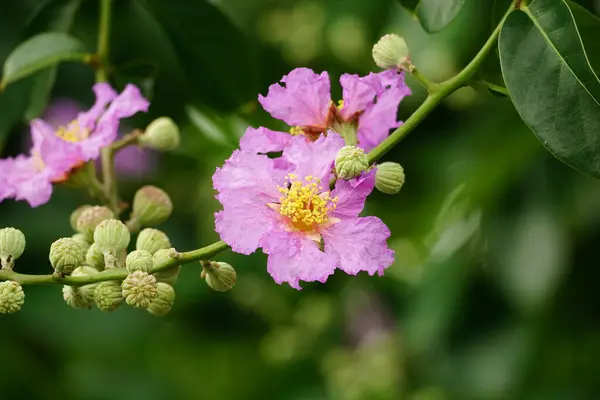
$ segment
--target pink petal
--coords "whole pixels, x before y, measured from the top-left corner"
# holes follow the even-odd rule
[[[345,219],[324,229],[321,233],[323,237],[325,253],[335,255],[339,260],[339,268],[349,274],[354,275],[361,271],[366,271],[370,276],[378,272],[381,276],[386,268],[394,262],[394,251],[388,248],[386,241],[390,237],[390,232],[386,225],[377,217],[364,217],[366,218]]]
[[[240,150],[265,154],[271,152],[280,152],[291,143],[293,137],[290,133],[274,131],[263,127],[255,128],[249,127],[240,140]]]
[[[372,170],[364,173],[359,178],[346,181],[342,179],[337,179],[335,187],[331,194],[332,199],[337,197],[336,209],[332,211],[332,216],[339,218],[356,218],[362,212],[366,198],[373,190],[375,182],[375,174],[376,170]]]
[[[282,120],[291,126],[309,126],[326,127],[331,99],[330,94],[330,81],[326,71],[318,75],[308,68],[297,68],[281,79],[285,86],[274,84],[270,86],[267,96],[259,95],[258,99],[263,108],[275,118]]]
[[[332,167],[338,150],[345,145],[344,140],[335,132],[329,131],[327,136],[321,135],[316,141],[311,143],[301,136],[296,136],[289,147],[284,150],[283,157],[296,167],[294,172],[301,180],[310,175],[319,178],[324,185],[328,185],[329,181],[332,176]]]
[[[32,157],[26,157],[20,156],[15,159],[9,180],[9,184],[15,189],[15,200],[25,200],[29,203],[31,207],[36,207],[49,201],[52,191],[52,185],[50,182],[50,178],[45,170],[39,171],[36,167],[36,160]]]
[[[401,122],[397,121],[397,112],[400,101],[404,98],[404,93],[401,88],[393,87],[388,89],[379,96],[376,104],[369,108],[360,116],[357,135],[359,146],[366,151],[370,151],[385,139],[389,134],[390,130],[399,126]]]
[[[98,83],[93,86],[93,88],[96,98],[95,104],[87,111],[79,113],[77,118],[80,128],[84,129],[85,128],[93,130],[98,119],[104,114],[106,107],[111,101],[117,97],[117,94],[108,83]]]
[[[122,93],[117,96],[111,103],[106,112],[101,118],[110,118],[115,117],[119,119],[127,118],[139,112],[147,112],[150,104],[143,96],[138,88],[134,85],[128,83]]]
[[[368,106],[373,105],[377,94],[381,92],[383,88],[379,79],[373,79],[369,77],[362,78],[357,75],[345,74],[340,77],[340,82],[343,89],[343,97],[344,105],[341,110],[340,113],[344,119],[349,119],[357,113],[365,110]]]
[[[278,285],[286,282],[293,288],[300,290],[299,281],[313,282],[314,281],[325,282],[330,275],[336,270],[336,257],[321,251],[317,243],[304,237],[298,232],[288,232],[281,230],[274,230],[264,236],[261,242],[264,252],[268,254],[267,269],[269,273]]]

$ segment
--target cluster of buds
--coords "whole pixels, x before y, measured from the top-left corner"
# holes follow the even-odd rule
[[[15,261],[21,256],[25,248],[26,242],[24,234],[19,230],[11,227],[0,229],[0,261],[2,270],[8,270],[12,271],[15,265]],[[24,303],[25,296],[21,285],[15,281],[5,281],[0,283],[0,314],[9,314],[19,311]]]

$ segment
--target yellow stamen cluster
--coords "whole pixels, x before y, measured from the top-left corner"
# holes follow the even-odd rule
[[[283,195],[280,199],[280,206],[279,210],[280,214],[287,217],[295,229],[308,232],[312,231],[319,225],[327,222],[329,211],[336,208],[337,198],[330,198],[329,192],[322,192],[319,179],[309,175],[304,178],[304,181],[298,180],[296,175],[290,174],[286,176],[286,186],[277,188]]]
[[[89,129],[81,129],[77,121],[73,121],[68,125],[59,127],[56,132],[56,135],[66,141],[71,142],[78,142],[88,137],[89,135]]]
[[[299,126],[292,126],[289,131],[291,135],[296,136],[304,133],[303,129]]]
[[[344,100],[339,100],[338,102],[337,109],[340,110],[344,107]]]

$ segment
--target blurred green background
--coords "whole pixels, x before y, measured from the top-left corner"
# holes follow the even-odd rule
[[[227,252],[216,258],[236,266],[239,280],[234,290],[224,294],[211,291],[199,277],[200,265],[186,265],[176,287],[177,299],[172,311],[165,319],[125,307],[112,313],[71,309],[63,302],[60,287],[26,287],[26,302],[21,312],[0,318],[0,398],[130,399],[399,399],[422,400],[467,399],[599,399],[600,395],[600,273],[596,262],[600,240],[600,183],[565,166],[550,156],[519,118],[510,102],[479,87],[457,91],[384,159],[400,162],[406,170],[406,185],[397,197],[373,193],[364,213],[381,217],[392,230],[391,246],[396,250],[396,263],[381,277],[335,275],[325,284],[304,284],[302,292],[275,284],[266,272],[266,259],[261,253],[246,257]],[[468,62],[486,39],[492,25],[492,0],[468,0],[455,21],[444,32],[429,36],[394,0],[115,0],[111,41],[112,83],[121,88],[130,80],[140,86],[153,102],[149,113],[127,121],[129,128],[142,127],[158,116],[171,115],[182,127],[182,144],[176,152],[139,159],[154,166],[138,174],[123,174],[120,191],[127,200],[141,184],[156,184],[171,194],[176,212],[163,227],[179,250],[193,249],[217,240],[212,213],[219,209],[210,180],[214,170],[227,158],[248,125],[285,129],[261,110],[255,98],[295,66],[329,71],[335,98],[342,94],[336,80],[344,72],[365,74],[374,69],[370,47],[383,33],[396,32],[406,37],[414,63],[434,81],[449,78]],[[59,67],[52,91],[47,71],[22,81],[0,95],[0,148],[4,157],[24,151],[28,119],[44,113],[47,105],[70,98],[85,107],[92,103],[93,70],[83,65],[65,64]],[[97,0],[0,1],[0,61],[23,39],[46,30],[68,30],[94,50],[99,6]],[[20,273],[49,273],[48,248],[56,238],[72,235],[67,218],[75,207],[91,201],[83,192],[59,186],[48,204],[35,209],[9,200],[0,205],[0,225],[20,228],[27,235],[27,250],[16,266]],[[404,120],[424,98],[424,92],[410,80],[415,93],[401,103],[400,114]],[[579,1],[591,11],[600,11],[600,3]]]

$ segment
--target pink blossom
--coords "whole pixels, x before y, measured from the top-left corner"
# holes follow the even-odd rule
[[[343,136],[347,144],[357,145],[367,151],[371,150],[387,137],[391,129],[397,128],[402,122],[396,120],[398,105],[404,97],[412,93],[405,83],[404,74],[395,70],[387,70],[380,73],[372,73],[363,77],[351,74],[343,74],[339,80],[343,90],[343,101],[336,107],[331,100],[329,76],[326,72],[318,74],[307,68],[297,68],[281,79],[282,85],[278,83],[270,85],[267,96],[259,95],[259,102],[273,117],[282,120],[292,127],[290,131],[293,135],[301,134],[309,140],[316,140],[320,134],[332,130]],[[262,128],[248,128],[240,144],[240,149],[260,153],[281,151],[289,145],[289,133],[277,132]]]
[[[332,165],[336,153],[344,144],[343,138],[331,131],[326,135],[322,135],[312,144],[300,137],[294,138],[283,154],[289,165],[287,169],[278,168],[273,158],[238,149],[213,176],[213,185],[218,192],[217,197],[224,209],[216,213],[216,230],[224,241],[235,251],[244,254],[250,254],[260,247],[268,256],[267,270],[278,284],[286,282],[293,288],[300,289],[299,281],[324,281],[338,268],[352,275],[362,271],[381,274],[393,261],[393,251],[385,244],[391,232],[381,220],[375,217],[359,217],[366,198],[374,188],[375,170],[365,173],[357,179],[349,181],[338,180],[333,191],[329,192],[329,182],[332,177]]]
[[[33,208],[48,202],[52,192],[52,183],[62,182],[67,179],[70,171],[99,156],[100,149],[112,143],[117,135],[120,119],[129,117],[140,111],[147,111],[149,104],[134,85],[127,85],[124,91],[118,95],[107,83],[99,83],[93,87],[96,97],[96,102],[90,110],[78,114],[76,119],[65,126],[56,129],[40,118],[31,122],[32,147],[29,154],[3,160],[0,172],[0,184],[3,188],[0,194],[0,200],[13,197],[17,200],[26,200]]]

